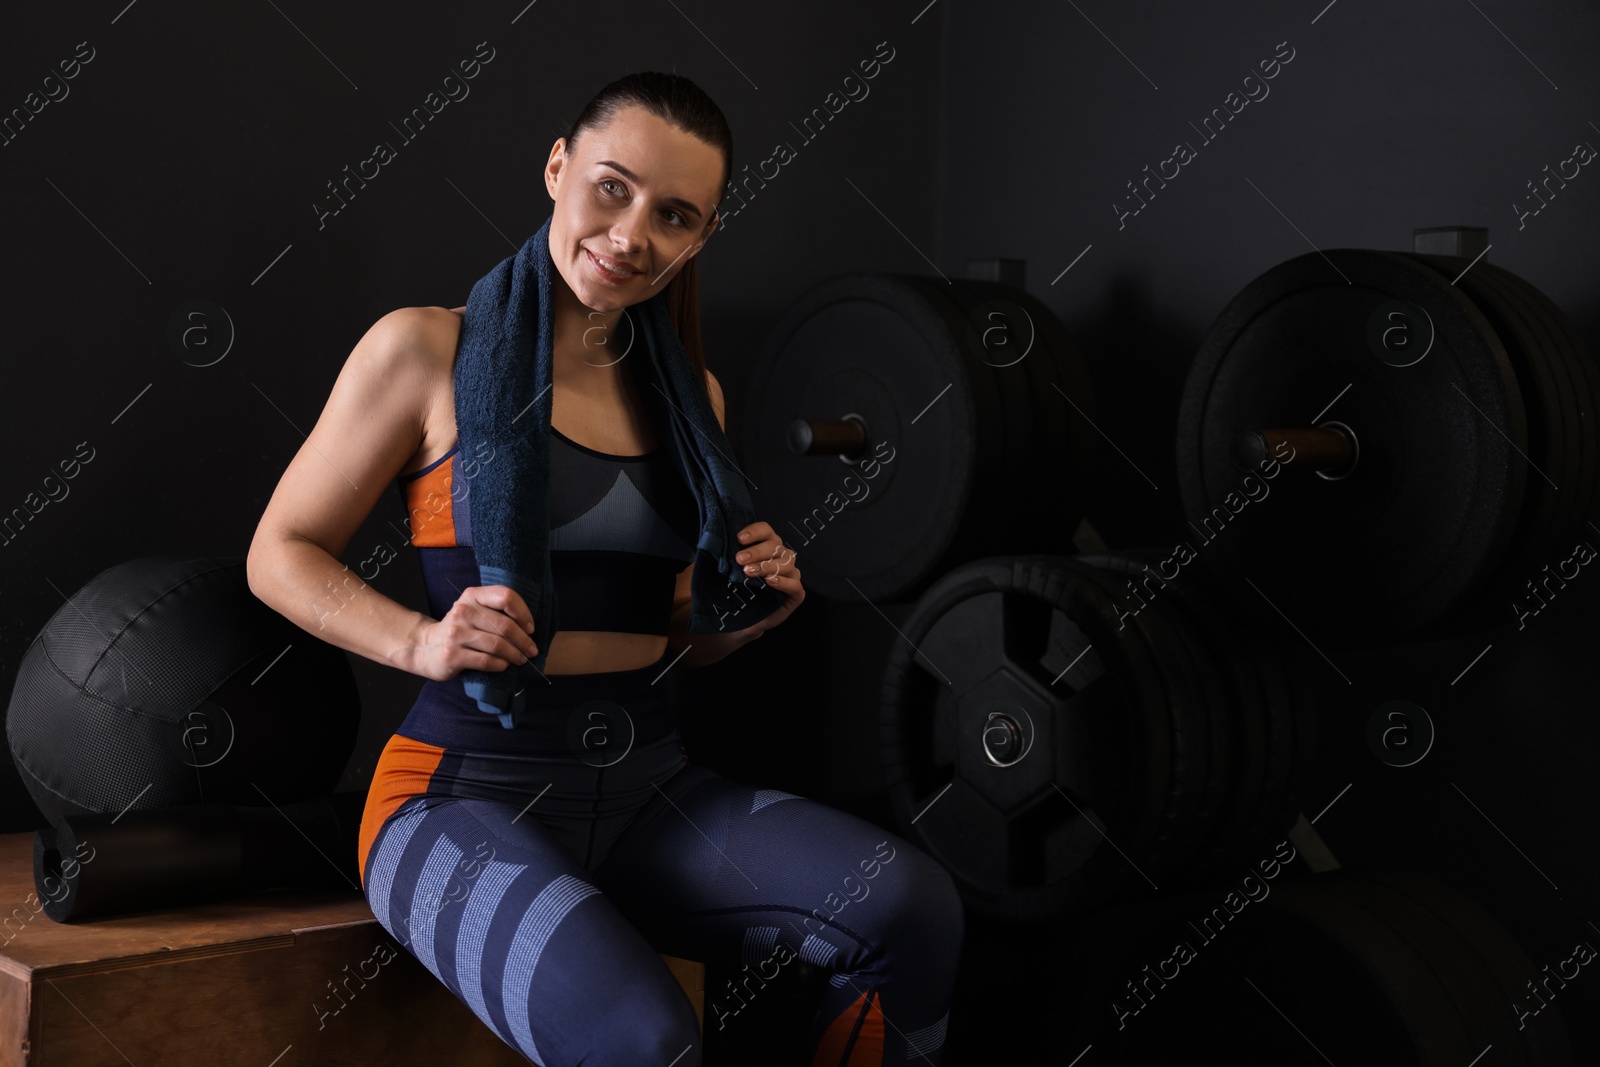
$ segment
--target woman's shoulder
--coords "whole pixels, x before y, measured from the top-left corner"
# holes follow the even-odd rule
[[[419,360],[427,371],[448,375],[453,367],[464,308],[448,309],[437,306],[399,308],[383,316],[373,327],[373,331],[392,352],[405,354],[407,358]]]
[[[382,342],[403,368],[402,377],[419,385],[423,430],[420,446],[403,468],[402,473],[411,473],[437,461],[455,441],[453,378],[454,361],[464,307],[453,309],[433,306],[400,308],[386,314],[372,329],[382,334]]]

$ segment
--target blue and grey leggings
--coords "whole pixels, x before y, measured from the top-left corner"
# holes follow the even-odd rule
[[[633,742],[622,757],[580,752],[546,737],[515,752],[466,752],[397,732],[385,748],[369,796],[360,857],[364,892],[379,922],[502,1039],[542,1066],[652,1064],[693,1067],[701,1062],[701,1037],[693,1007],[659,955],[745,966],[728,990],[707,990],[705,1028],[721,1027],[785,965],[799,959],[832,973],[811,1033],[816,1067],[939,1063],[964,930],[962,907],[948,873],[914,846],[858,817],[789,793],[739,784],[689,762],[658,700],[624,700]],[[643,672],[552,677],[559,691],[540,710],[597,708],[588,680],[609,679],[605,701],[617,709],[618,686]]]

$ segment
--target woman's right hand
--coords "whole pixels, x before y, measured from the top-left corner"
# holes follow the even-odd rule
[[[429,621],[421,627],[413,654],[414,672],[435,681],[447,681],[467,669],[501,672],[513,664],[526,663],[539,653],[531,634],[535,623],[523,596],[505,585],[467,587],[442,619]]]

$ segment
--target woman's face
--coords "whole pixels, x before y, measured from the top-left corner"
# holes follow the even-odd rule
[[[564,137],[555,142],[545,172],[547,188],[555,203],[549,234],[549,247],[553,262],[581,304],[601,313],[618,311],[658,293],[699,250],[716,226],[712,211],[719,197],[724,160],[717,149],[639,107],[623,107],[606,127],[582,132],[571,155]]]

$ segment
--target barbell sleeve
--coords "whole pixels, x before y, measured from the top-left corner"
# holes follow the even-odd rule
[[[1242,431],[1234,438],[1231,454],[1234,464],[1241,469],[1255,469],[1268,459],[1279,459],[1280,445],[1287,444],[1292,450],[1292,460],[1279,460],[1287,469],[1318,472],[1328,476],[1339,476],[1353,468],[1358,454],[1357,442],[1351,432],[1339,425],[1325,424],[1317,427],[1297,428],[1266,428]]]
[[[838,455],[853,456],[865,451],[868,440],[867,426],[858,418],[839,419],[797,419],[790,424],[788,435],[789,448],[793,453],[805,455]]]

